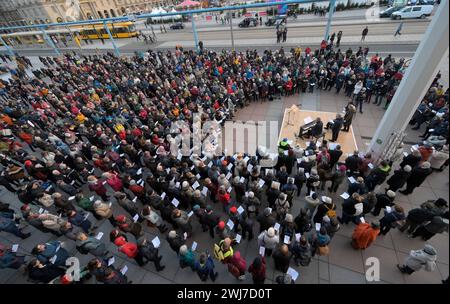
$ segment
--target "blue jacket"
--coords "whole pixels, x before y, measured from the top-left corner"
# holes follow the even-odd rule
[[[207,275],[214,270],[215,266],[213,261],[211,257],[208,257],[208,258],[205,264],[203,265],[201,265],[199,261],[196,262],[194,268],[194,269],[200,276],[204,276]]]
[[[65,261],[69,258],[70,254],[65,249],[60,247],[60,243],[59,241],[51,241],[53,242],[46,243],[45,246],[46,246],[45,250],[37,254],[37,259],[43,263],[44,264],[50,263],[50,259],[54,256],[56,255],[56,259],[54,265],[57,266],[65,266]],[[59,246],[60,248],[58,249]]]

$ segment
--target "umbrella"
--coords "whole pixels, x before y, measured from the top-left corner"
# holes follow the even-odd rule
[[[190,0],[186,0],[181,3],[177,5],[177,7],[181,7],[186,8],[194,6],[199,6],[201,5],[200,2]]]

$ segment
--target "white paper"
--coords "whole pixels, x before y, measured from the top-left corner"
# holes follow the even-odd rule
[[[183,236],[185,240],[186,240],[188,236],[187,232],[184,232]]]
[[[209,162],[207,166],[210,168],[212,167],[213,163],[214,162]]]
[[[161,243],[160,244],[160,240],[157,235],[152,241],[152,243],[154,247],[155,248],[159,248],[159,247]]]
[[[192,244],[192,248],[191,246],[192,251],[195,251],[198,245],[198,243],[194,241]]]
[[[305,174],[306,178],[309,178],[310,176],[310,174],[306,172]]]
[[[268,207],[267,209],[268,209],[271,214],[272,212],[272,208]]]
[[[241,206],[239,206],[239,208],[237,210],[238,213],[241,214],[244,212],[244,208]]]
[[[180,182],[176,182],[175,186],[176,188],[180,188]]]
[[[370,169],[373,169],[374,167],[372,163],[369,163],[368,166]]]
[[[112,202],[111,202],[108,204],[110,208],[111,206],[112,208]]]
[[[139,185],[142,181],[142,179],[139,179],[137,182]]]
[[[44,210],[43,208],[40,208],[38,212],[41,214],[45,211]]]
[[[230,218],[227,223],[227,225],[230,229],[231,231],[234,227],[234,224],[232,220]]]
[[[207,187],[203,187],[202,191],[201,192],[202,194],[206,196],[208,192],[208,188]]]
[[[360,217],[360,222],[362,223],[366,223],[366,222],[364,218],[365,217]]]
[[[243,237],[239,234],[237,234],[235,239],[237,243],[240,243],[242,238]]]
[[[233,165],[231,162],[229,165],[228,163],[227,169],[230,170],[232,169]]]
[[[119,271],[124,275],[125,275],[128,270],[128,267],[126,265]]]
[[[108,181],[103,181],[102,183],[104,186],[107,182]]]
[[[284,235],[284,243],[286,244],[290,244],[290,238],[287,234],[285,237]]]
[[[98,240],[101,240],[102,236],[103,238],[104,233],[103,232],[99,232],[95,238]]]
[[[138,168],[137,175],[141,175],[142,173],[142,168],[140,168],[139,170]]]
[[[241,177],[240,179],[240,183],[245,183],[245,177]]]
[[[14,244],[13,246],[12,244],[11,251],[13,252],[17,252],[18,250],[19,244]]]
[[[144,186],[144,181],[142,181],[138,184],[142,187]]]
[[[116,258],[112,257],[108,260],[108,266],[110,266],[114,264],[115,263],[115,259]]]
[[[346,192],[345,192],[340,195],[343,199],[347,199],[351,196]]]
[[[250,163],[247,167],[247,171],[250,172],[252,171],[253,167],[252,163],[251,165]]]
[[[133,217],[133,221],[136,223],[137,222],[139,218],[139,214],[137,214]]]
[[[94,202],[94,198],[96,197],[92,196],[88,199],[92,202],[93,200]]]
[[[296,233],[298,234],[295,234],[296,241],[299,242],[301,238],[301,233]]]
[[[317,143],[316,141],[316,146],[319,147],[321,147],[322,144],[319,140]]]
[[[351,183],[356,183],[356,181],[353,176],[349,176],[351,177],[348,177],[348,179],[350,182]]]
[[[247,155],[244,159],[245,162],[247,163],[250,159]]]
[[[192,187],[195,191],[200,185],[197,181],[192,185]]]
[[[176,207],[179,205],[179,201],[175,198],[174,197],[171,203]]]
[[[227,190],[228,193],[231,193],[232,189],[231,185]]]
[[[338,144],[336,143],[329,143],[329,150],[335,150]]]
[[[288,156],[288,151],[284,151],[284,155]]]
[[[164,199],[166,197],[166,193],[164,191],[161,195],[161,199]]]
[[[386,211],[387,213],[391,213],[392,212],[392,208],[390,206],[386,206]]]
[[[403,152],[403,154],[405,157],[409,155],[408,154],[407,152]]]
[[[280,231],[279,228],[280,228],[280,224],[279,223],[275,223],[274,228],[276,231]]]
[[[53,264],[56,262],[57,257],[55,254],[49,261]]]
[[[316,231],[320,231],[321,225],[321,223],[316,223],[315,226]]]
[[[245,192],[245,197],[248,198],[248,192]]]
[[[417,143],[416,145],[412,146],[413,151],[414,150],[418,150],[419,147]]]
[[[321,196],[321,200],[324,201],[325,201],[326,197],[327,196]]]
[[[263,186],[265,183],[266,182],[262,179],[260,179],[258,183],[259,187],[259,188],[263,187]]]
[[[293,281],[297,281],[296,280],[298,277],[299,273],[294,269],[290,267],[289,266],[287,273],[288,274],[291,276]]]
[[[35,126],[31,121],[27,120],[27,122],[31,127],[35,127]]]
[[[177,157],[178,160],[181,160],[182,158],[182,154],[178,154]]]
[[[303,153],[307,156],[309,156],[309,152],[307,151],[306,151]]]
[[[88,220],[86,219],[88,218],[90,213],[87,213],[84,218],[84,220]]]
[[[259,250],[259,254],[262,256],[266,255],[265,254],[265,247],[261,246],[260,246]]]
[[[307,124],[313,121],[313,119],[309,116],[304,119],[304,123]]]
[[[192,211],[191,211],[188,213],[188,217],[191,217],[192,216],[194,212]]]
[[[197,174],[196,177],[199,181],[201,178],[200,174]]]
[[[232,177],[232,173],[230,172],[226,175],[226,179],[228,179],[228,180]]]

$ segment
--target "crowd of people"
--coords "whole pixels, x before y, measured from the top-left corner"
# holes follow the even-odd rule
[[[275,268],[285,274],[275,279],[278,284],[294,283],[292,265],[307,267],[315,255],[328,255],[332,247],[332,239],[341,226],[353,222],[356,226],[351,243],[355,249],[365,249],[377,238],[396,228],[427,240],[448,229],[448,205],[444,199],[428,201],[407,214],[396,201],[396,192],[406,184],[405,195],[413,192],[435,169],[442,170],[448,163],[448,136],[440,147],[432,139],[448,119],[448,92],[443,92],[436,81],[412,121],[419,125],[428,122],[425,144],[419,144],[410,155],[400,146],[393,157],[376,164],[369,153],[344,156],[339,145],[332,146],[325,139],[319,147],[313,140],[308,147],[290,146],[288,138],[280,142],[277,163],[269,168],[261,165],[268,157],[266,149],[231,155],[179,154],[181,134],[190,130],[173,128],[175,121],[196,123],[193,113],[201,113],[200,123],[214,121],[220,124],[232,117],[237,108],[257,102],[272,101],[277,96],[333,89],[342,90],[357,104],[349,103],[346,111],[356,112],[356,106],[370,101],[373,93],[378,104],[395,90],[402,77],[403,64],[390,56],[383,59],[376,55],[369,60],[364,50],[340,52],[325,42],[317,51],[293,49],[290,57],[283,51],[214,52],[203,48],[199,54],[177,47],[175,51],[159,52],[149,51],[135,56],[118,58],[111,54],[88,56],[67,54],[60,58],[41,57],[44,68],[33,70],[33,77],[25,71],[32,66],[27,58],[16,58],[23,67],[15,71],[9,81],[0,81],[0,144],[2,173],[0,179],[2,190],[16,196],[20,202],[20,211],[6,201],[0,204],[0,237],[10,233],[24,240],[38,231],[66,239],[37,245],[25,257],[23,247],[1,244],[0,249],[0,268],[24,269],[32,282],[69,284],[83,282],[92,277],[105,284],[130,283],[125,270],[114,268],[114,260],[106,247],[108,240],[114,244],[121,255],[141,267],[152,261],[157,271],[164,271],[166,265],[173,262],[160,255],[158,248],[164,239],[178,256],[180,267],[191,269],[204,281],[218,279],[215,262],[223,263],[235,278],[242,281],[249,272],[254,283],[264,283],[266,276],[266,258],[274,258]],[[424,268],[429,271],[434,270],[437,251],[429,243],[421,250],[413,251],[399,270],[409,274]],[[75,242],[77,251],[93,258],[82,269],[80,282],[65,272],[70,254],[64,247],[66,242]],[[186,243],[196,240],[198,224],[215,244],[210,255],[208,250],[198,252]],[[244,239],[256,242],[260,248],[248,262],[235,246]],[[292,214],[293,205],[300,199],[304,205],[298,214]],[[342,202],[329,196],[339,190],[345,191]],[[149,240],[144,231],[150,231],[160,237]],[[378,219],[368,223],[364,216],[370,213]],[[98,231],[104,222],[109,231]],[[351,126],[348,117],[342,126]],[[24,222],[35,229],[21,227]],[[389,188],[380,189],[386,180]]]

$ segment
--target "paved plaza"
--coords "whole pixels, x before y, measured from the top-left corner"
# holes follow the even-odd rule
[[[433,272],[420,271],[410,276],[400,273],[396,267],[412,249],[421,249],[425,241],[409,238],[394,228],[388,235],[378,237],[375,243],[366,250],[354,250],[350,244],[354,223],[342,226],[330,243],[330,256],[314,257],[309,267],[296,267],[292,261],[291,266],[301,274],[296,284],[341,284],[350,283],[367,284],[365,274],[365,260],[371,256],[380,259],[380,269],[381,281],[376,283],[408,284],[413,283],[440,283],[449,276],[449,242],[447,233],[435,236],[429,242],[438,250],[437,269]],[[97,232],[102,231],[105,235],[102,240],[106,244],[111,254],[115,256],[115,268],[122,268],[125,264],[129,269],[126,274],[134,284],[143,283],[148,284],[181,283],[185,284],[202,283],[196,274],[187,268],[181,269],[176,255],[156,228],[150,228],[143,224],[146,236],[151,241],[157,234],[161,240],[160,254],[163,256],[162,263],[167,268],[157,273],[152,262],[140,268],[136,263],[117,251],[117,247],[109,241],[108,234],[113,228],[108,221],[98,221],[90,217],[94,225],[98,226]],[[343,94],[337,95],[332,92],[317,91],[313,93],[303,93],[270,102],[256,102],[245,108],[239,110],[234,119],[245,121],[277,120],[281,125],[284,109],[294,104],[305,110],[340,112],[349,101]],[[449,201],[449,173],[448,168],[443,172],[434,173],[411,195],[407,196],[397,193],[396,201],[407,211],[418,206],[424,201],[441,197]],[[357,113],[352,125],[357,145],[360,151],[365,151],[385,111],[373,104],[364,104],[364,114]],[[29,254],[36,244],[56,239],[52,234],[45,234],[29,226],[24,231],[32,232],[32,236],[24,241],[10,234],[0,232],[0,242],[10,245],[20,243],[19,253]],[[188,246],[194,241],[198,243],[197,252],[206,250],[213,251],[213,242],[208,233],[202,231],[198,221],[193,219],[193,238],[187,240]],[[234,248],[246,258],[247,268],[258,253],[257,240],[250,241],[244,240]],[[0,274],[0,284],[11,283],[30,283],[22,273],[11,269],[1,269]],[[237,281],[227,270],[225,266],[216,261],[216,270],[220,273],[216,283],[240,284],[252,282],[249,274],[243,282]],[[83,267],[93,256],[80,254],[75,248],[75,243],[62,236],[63,247],[80,259],[80,263]],[[0,193],[0,200],[8,203],[20,214],[20,205],[17,196],[3,189]],[[339,216],[341,213],[341,205],[343,200],[339,195],[348,189],[345,181],[335,195],[319,191],[319,195],[330,195],[337,204]],[[409,152],[410,146],[418,142],[420,133],[408,127],[405,151]],[[274,269],[273,258],[267,258],[267,284],[271,284],[280,273]],[[305,187],[299,199],[295,198],[291,212],[295,217],[304,205]],[[114,215],[127,213],[113,200]],[[212,204],[217,211],[221,210],[221,206]],[[263,206],[267,206],[267,201],[263,199]],[[374,219],[369,215],[366,219],[370,221]],[[257,236],[258,223],[254,228]],[[384,191],[384,184],[378,190]],[[113,190],[108,187],[110,196]],[[89,283],[96,283],[92,278]]]

